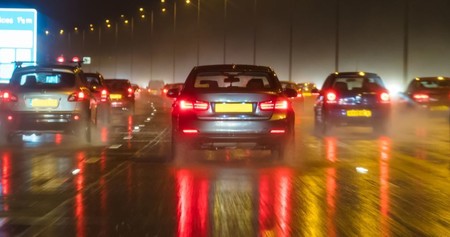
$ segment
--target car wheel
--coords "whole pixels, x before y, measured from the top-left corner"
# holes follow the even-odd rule
[[[81,141],[86,143],[90,143],[91,141],[91,123],[88,121],[83,121],[85,122],[81,122],[76,129],[74,135],[80,138],[82,138]]]
[[[175,133],[172,137],[172,154],[170,159],[174,161],[179,164],[184,164],[185,162],[186,164],[189,159],[189,145],[186,141],[182,141]]]
[[[288,136],[284,139],[283,139],[282,143],[277,145],[273,148],[271,149],[272,159],[280,161],[289,161],[293,159],[295,155],[295,132],[292,125],[292,128],[289,129],[289,133]]]

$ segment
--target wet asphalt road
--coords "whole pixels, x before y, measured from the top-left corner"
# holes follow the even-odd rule
[[[295,158],[285,161],[271,161],[269,152],[247,150],[195,151],[188,154],[190,160],[185,165],[166,161],[170,148],[170,124],[168,101],[141,96],[136,115],[116,114],[109,126],[101,125],[95,131],[95,141],[90,145],[79,143],[77,138],[58,135],[47,135],[39,137],[23,137],[23,141],[0,147],[0,236],[246,236],[450,236],[450,130],[448,119],[440,117],[422,117],[395,111],[390,133],[384,136],[373,135],[369,128],[336,128],[330,136],[317,136],[312,132],[313,122],[312,103],[308,100],[303,107],[297,106]]]

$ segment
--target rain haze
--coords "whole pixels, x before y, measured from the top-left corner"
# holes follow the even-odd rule
[[[365,1],[349,0],[332,1],[271,0],[243,0],[237,1],[223,0],[195,1],[187,4],[183,1],[161,3],[160,1],[132,1],[126,5],[118,2],[103,4],[98,1],[79,1],[69,4],[59,1],[46,1],[29,5],[38,9],[47,24],[39,29],[41,33],[48,29],[57,37],[58,47],[47,36],[40,39],[43,49],[49,45],[48,50],[38,50],[42,57],[53,57],[58,54],[92,56],[92,68],[103,71],[110,77],[134,77],[142,86],[149,80],[163,80],[167,82],[182,82],[191,68],[198,64],[239,63],[266,65],[273,67],[281,79],[299,82],[313,81],[320,85],[328,74],[335,71],[366,71],[375,72],[382,76],[391,88],[402,89],[410,78],[428,75],[436,76],[449,74],[450,36],[450,17],[446,11],[450,6],[450,2],[445,0],[417,1],[404,1],[374,0]],[[130,19],[134,16],[134,32],[121,23],[121,16]],[[113,27],[99,31],[107,18],[111,20]],[[139,18],[138,7],[144,7],[145,19]],[[66,37],[58,35],[59,29],[65,29]],[[89,24],[94,24],[95,32],[89,32]],[[78,27],[78,32],[74,32],[73,27]]]

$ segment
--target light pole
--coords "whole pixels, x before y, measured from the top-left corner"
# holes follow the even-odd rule
[[[199,0],[197,0],[197,66],[199,65],[200,55],[200,8],[201,1]]]
[[[408,38],[409,34],[409,0],[405,0],[405,4],[404,8],[405,13],[404,14],[404,25],[403,54],[403,86],[406,86],[408,79],[408,60],[409,52],[408,50],[409,42]]]
[[[224,24],[223,29],[224,27],[223,42],[223,62],[225,65],[226,61],[226,37],[227,39],[226,35],[227,31],[226,29],[227,23],[227,0],[224,0]]]
[[[253,64],[256,65],[256,48],[257,30],[257,0],[254,0],[253,13],[254,14],[253,19],[254,27],[253,44]]]
[[[339,40],[340,22],[340,0],[336,0],[336,15],[335,24],[336,22],[335,29],[335,72],[338,72],[339,70],[339,47],[340,43]]]

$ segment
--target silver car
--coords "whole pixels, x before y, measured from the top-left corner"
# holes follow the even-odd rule
[[[11,142],[15,135],[22,134],[61,133],[66,133],[75,135],[82,138],[87,142],[91,142],[91,125],[96,123],[96,102],[89,89],[82,70],[77,66],[53,65],[47,65],[45,66],[35,66],[19,67],[15,70],[11,79],[8,89],[2,92],[2,99],[4,110],[1,118],[3,125],[1,133],[2,139]]]
[[[298,93],[292,89],[283,89],[274,71],[270,67],[247,65],[209,65],[194,67],[186,79],[183,89],[170,89],[167,96],[176,97],[172,112],[172,140],[173,156],[182,159],[187,158],[186,152],[192,149],[248,148],[255,149],[270,149],[276,158],[283,158],[286,145],[292,141],[294,136],[294,125],[295,115],[289,97],[295,97]]]

